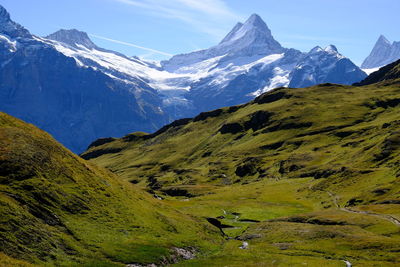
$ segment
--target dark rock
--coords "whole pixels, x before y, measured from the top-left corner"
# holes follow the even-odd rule
[[[171,166],[167,164],[164,165],[163,165],[160,167],[160,171],[165,172],[165,171],[169,171],[171,168]]]
[[[353,198],[349,200],[346,204],[346,206],[355,206],[355,205],[363,203],[363,200],[355,198]]]
[[[151,176],[147,178],[148,182],[148,187],[152,190],[159,190],[162,186],[162,184],[158,181],[156,177],[152,176]]]
[[[385,138],[385,139],[381,146],[381,151],[380,153],[375,155],[375,161],[379,161],[386,160],[396,151],[400,149],[400,131],[395,131],[397,132],[392,132],[389,137]]]
[[[152,135],[141,132],[134,132],[136,133],[129,134],[123,137],[122,140],[122,141],[127,142],[132,142],[141,140],[145,140],[151,138],[151,136]]]
[[[254,162],[247,162],[237,167],[235,171],[235,174],[240,177],[251,176],[256,174],[257,173],[257,169]]]
[[[202,156],[203,158],[211,156],[212,153],[210,152],[205,152]]]
[[[176,120],[175,121],[163,127],[154,133],[148,136],[147,138],[151,138],[159,135],[163,133],[172,128],[181,127],[186,125],[192,121],[192,119],[190,118],[186,118],[182,119]]]
[[[314,179],[328,178],[329,177],[341,171],[330,169],[326,169],[328,170],[319,170],[311,172],[306,173],[302,173],[300,176],[301,178],[310,177],[314,177]]]
[[[189,198],[194,196],[185,189],[179,188],[172,187],[174,188],[169,188],[161,190],[164,193],[170,196],[182,196],[187,197]]]
[[[246,130],[251,129],[254,131],[256,131],[268,125],[270,119],[273,114],[273,113],[265,111],[258,111],[250,115],[251,117],[251,119],[250,120],[245,122],[244,125],[244,126]]]
[[[264,150],[276,150],[283,146],[284,142],[277,142],[275,143],[261,146],[260,148]]]
[[[378,196],[380,196],[385,194],[389,192],[391,190],[387,188],[384,188],[380,189],[376,189],[371,192]]]
[[[333,134],[338,137],[343,138],[350,136],[355,133],[357,132],[354,131],[344,131],[340,132],[337,132]]]
[[[201,113],[193,119],[194,122],[201,121],[203,121],[207,119],[207,118],[211,118],[220,116],[223,112],[223,110],[221,109],[217,109],[212,111],[207,112],[203,112]]]
[[[284,92],[278,91],[278,89],[275,90],[275,91],[263,94],[258,97],[253,101],[258,104],[263,104],[275,102],[285,98],[287,99],[291,97],[292,96]]]
[[[222,126],[219,131],[222,134],[228,134],[228,133],[232,134],[236,134],[243,131],[244,129],[242,125],[238,123],[229,123]]]
[[[392,98],[394,99],[378,100],[374,100],[376,101],[371,104],[372,103],[367,103],[364,105],[372,109],[380,108],[384,108],[384,109],[396,107],[400,105],[400,98]]]
[[[400,200],[393,199],[395,200],[386,200],[376,203],[379,204],[400,204]]]

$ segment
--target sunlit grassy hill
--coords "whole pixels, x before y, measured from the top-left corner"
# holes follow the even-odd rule
[[[147,135],[134,133],[121,139],[111,140],[101,145],[91,147],[83,156],[102,166],[107,167],[125,179],[151,189],[169,192],[188,190],[187,194],[199,194],[203,186],[241,184],[263,180],[272,180],[313,177],[319,183],[309,190],[330,190],[343,192],[343,204],[399,202],[400,197],[398,179],[399,173],[400,134],[398,130],[400,123],[400,84],[393,83],[356,87],[327,84],[303,89],[278,89],[259,97],[251,103],[242,106],[226,108],[201,114],[194,119],[178,121],[155,134]]]
[[[214,228],[207,224],[205,220],[186,215],[172,208],[127,182],[123,181],[108,171],[85,161],[68,151],[54,140],[46,133],[32,126],[0,112],[0,252],[0,266],[25,266],[20,260],[38,265],[77,266],[123,266],[129,263],[144,263],[173,262],[171,257],[178,258],[173,248],[190,248],[200,252],[215,247],[222,239]]]
[[[189,214],[218,218],[223,223],[232,227],[225,230],[234,240],[228,241],[220,251],[207,257],[181,263],[182,266],[254,266],[262,264],[266,266],[345,266],[345,259],[358,266],[397,266],[400,262],[400,182],[400,83],[396,65],[379,74],[378,83],[361,86],[346,86],[326,84],[300,89],[280,88],[260,96],[248,104],[220,109],[200,114],[196,118],[177,121],[152,134],[132,133],[120,139],[109,138],[96,141],[82,156],[94,163],[107,168],[122,178],[147,190],[165,196],[164,201]],[[238,249],[242,242],[249,242],[249,249]]]

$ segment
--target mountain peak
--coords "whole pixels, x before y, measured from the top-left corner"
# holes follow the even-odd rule
[[[254,14],[251,15],[245,23],[245,24],[249,24],[253,25],[257,27],[260,26],[265,27],[267,26],[265,22],[263,20],[259,15],[254,13]]]
[[[10,22],[11,18],[10,20],[10,15],[6,9],[2,6],[0,4],[0,23],[9,22]]]
[[[222,41],[219,45],[221,47],[230,48],[225,52],[229,52],[242,51],[241,54],[251,55],[262,54],[266,55],[276,53],[280,53],[284,50],[280,44],[272,37],[271,31],[266,24],[259,15],[253,14],[247,19],[245,23],[237,23],[233,29],[229,33]]]
[[[317,47],[312,48],[309,53],[311,54],[323,51],[323,49],[319,46],[315,46]]]
[[[236,41],[242,39],[253,39],[253,41],[263,42],[272,40],[276,42],[273,38],[270,30],[267,25],[258,14],[253,14],[248,18],[244,24],[240,22],[235,25],[235,26],[229,33],[221,42],[220,44]]]
[[[391,43],[384,35],[380,35],[380,37],[378,39],[377,44],[384,43],[382,44],[387,44],[391,45]]]
[[[338,53],[338,50],[336,46],[334,45],[330,45],[328,46],[324,49],[326,52],[337,53]]]
[[[8,36],[12,38],[23,37],[29,37],[30,35],[29,31],[24,28],[20,25],[12,21],[8,12],[4,7],[0,5],[0,33],[5,34]]]
[[[400,45],[396,42],[391,43],[384,35],[380,35],[371,52],[370,55],[366,58],[361,66],[364,69],[368,69],[379,68],[389,64],[399,59],[400,59]]]
[[[266,23],[264,21],[260,16],[256,14],[252,14],[247,20],[242,27],[242,28],[247,30],[248,31],[257,31],[271,38],[272,38],[271,31],[268,27]]]
[[[93,49],[98,47],[91,41],[91,40],[86,32],[84,32],[74,29],[67,30],[63,29],[60,30],[46,37],[48,39],[49,39],[64,43],[73,47],[78,48],[77,45],[81,45],[89,49]]]

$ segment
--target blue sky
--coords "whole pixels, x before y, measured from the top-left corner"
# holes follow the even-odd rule
[[[11,13],[12,18],[30,30],[33,34],[45,36],[61,28],[74,28],[85,31],[90,34],[142,47],[142,49],[116,42],[92,36],[93,41],[102,47],[119,51],[128,55],[136,55],[149,59],[165,59],[169,55],[188,52],[209,47],[218,43],[238,21],[243,21],[253,13],[259,14],[269,26],[274,36],[283,46],[307,51],[317,45],[324,46],[335,44],[341,53],[350,58],[359,65],[369,53],[380,34],[384,34],[391,41],[400,41],[400,29],[398,22],[399,0],[237,0],[33,0],[0,0],[1,4]]]

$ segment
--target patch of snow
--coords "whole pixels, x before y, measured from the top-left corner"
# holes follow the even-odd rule
[[[4,35],[0,34],[0,41],[5,41],[6,43],[9,47],[9,51],[12,52],[16,52],[17,50],[17,41],[13,41],[8,37]]]
[[[362,71],[363,71],[368,75],[372,74],[372,73],[377,71],[381,68],[379,67],[375,68],[367,69],[362,69]]]

